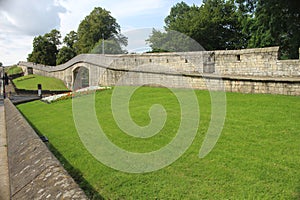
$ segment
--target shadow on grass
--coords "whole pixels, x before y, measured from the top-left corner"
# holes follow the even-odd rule
[[[44,143],[48,146],[48,148],[54,155],[59,161],[63,166],[64,168],[79,186],[84,192],[88,198],[88,199],[93,200],[104,200],[104,199],[87,180],[83,178],[81,171],[70,164],[68,161],[55,147],[49,141]],[[20,112],[22,115],[34,130],[37,134],[39,137],[43,136],[36,127],[32,124],[30,120],[28,120],[22,112]]]
[[[293,199],[296,200],[300,200],[300,179],[297,185],[295,193],[297,194],[295,194]]]

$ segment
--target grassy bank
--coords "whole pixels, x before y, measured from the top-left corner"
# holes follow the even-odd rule
[[[18,74],[23,72],[21,67],[19,67],[15,65],[15,66],[10,67],[7,69],[6,70],[7,75],[11,75]]]
[[[63,81],[55,78],[50,77],[46,77],[37,75],[29,75],[27,76],[20,77],[18,78],[13,80],[14,83],[18,89],[33,90],[37,90],[37,86],[38,84],[42,84],[42,89],[45,90],[68,90],[68,88],[64,85]]]
[[[193,143],[183,156],[169,166],[154,172],[143,174],[128,174],[110,168],[97,161],[83,146],[76,131],[73,119],[71,100],[60,101],[52,104],[47,104],[37,101],[17,106],[40,133],[47,136],[62,161],[82,187],[88,192],[95,190],[103,197],[109,199],[296,199],[300,198],[300,107],[300,97],[286,96],[227,93],[227,113],[225,125],[221,136],[212,152],[202,160],[198,158],[199,151],[210,122],[210,99],[208,91],[196,91],[201,111],[201,119],[197,135]],[[145,87],[138,90],[132,97],[130,103],[130,114],[137,124],[144,125],[149,123],[148,111],[152,104],[158,103],[164,106],[168,114],[168,118],[164,129],[156,136],[146,139],[135,139],[124,134],[118,127],[113,118],[110,106],[112,91],[108,90],[96,93],[96,113],[102,128],[112,142],[120,147],[133,152],[146,152],[156,150],[169,143],[178,127],[180,119],[178,115],[180,109],[175,96],[171,94],[169,90],[162,88],[151,88]]]

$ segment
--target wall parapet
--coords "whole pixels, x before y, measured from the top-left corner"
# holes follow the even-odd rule
[[[106,67],[108,67],[111,63],[115,56],[111,55],[112,56],[107,55],[97,54],[81,54],[73,58],[67,62],[63,64],[55,66],[51,66],[39,64],[37,63],[20,61],[18,64],[18,65],[22,66],[31,67],[35,69],[42,70],[48,72],[53,72],[66,70],[68,68],[76,64],[76,63],[87,62],[88,62],[95,65]]]
[[[220,55],[230,55],[234,54],[232,55],[239,54],[249,54],[266,53],[274,53],[278,55],[279,47],[268,47],[264,48],[255,48],[247,49],[231,50],[219,50],[213,51]]]
[[[265,48],[244,49],[238,50],[225,50],[207,51],[189,52],[155,53],[113,55],[91,54],[82,54],[75,57],[66,63],[58,66],[48,66],[27,62],[19,62],[19,65],[24,67],[24,71],[26,71],[25,67],[50,73],[56,73],[65,71],[76,64],[85,63],[98,67],[110,69],[122,70],[129,70],[138,66],[156,65],[165,66],[172,68],[180,73],[191,72],[203,73],[208,72],[215,74],[226,75],[264,76],[281,77],[287,76],[288,77],[296,76],[300,77],[300,60],[278,60],[278,55],[279,47],[269,47]],[[155,70],[159,70],[159,66]]]
[[[25,70],[30,68],[32,73],[59,78],[64,81],[68,88],[72,89],[75,78],[74,74],[74,70],[80,67],[84,67],[89,70],[89,85],[104,85],[108,83],[112,84],[116,83],[122,74],[127,73],[134,73],[142,78],[143,74],[155,74],[179,76],[184,76],[188,75],[195,76],[201,76],[209,74],[212,76],[220,76],[227,80],[234,80],[238,77],[244,77],[246,81],[255,80],[261,82],[270,82],[270,80],[277,81],[283,83],[284,77],[286,83],[293,84],[293,88],[298,91],[298,87],[294,86],[300,78],[300,60],[278,60],[278,53],[279,47],[269,47],[267,48],[232,50],[202,51],[194,52],[151,53],[137,54],[110,55],[88,54],[80,55],[74,58],[65,64],[54,67],[43,66],[25,62],[19,62]],[[299,92],[292,91],[287,93],[295,94]],[[175,83],[176,88],[179,83]],[[279,86],[284,88],[284,85]]]
[[[59,162],[48,149],[21,114],[9,100],[5,99],[4,106],[5,104],[5,115],[8,146],[8,156],[11,191],[11,200],[44,199],[79,199],[77,200],[88,199],[84,193],[65,170]]]

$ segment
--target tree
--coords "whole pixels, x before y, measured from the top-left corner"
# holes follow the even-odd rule
[[[124,54],[128,52],[122,48],[125,46],[127,46],[127,39],[125,36],[121,35],[118,35],[108,40],[104,40],[104,53],[107,54]],[[99,40],[99,42],[95,44],[94,48],[91,51],[91,53],[98,54],[103,53],[103,40]]]
[[[66,35],[63,41],[66,46],[71,48],[74,49],[75,49],[74,44],[78,41],[78,37],[76,32],[74,31],[72,31]]]
[[[96,43],[100,42],[100,40],[104,38],[106,40],[110,38],[115,38],[120,32],[120,27],[115,18],[113,18],[110,14],[110,12],[102,8],[98,7],[96,7],[80,24],[78,28],[77,35],[78,33],[78,41],[74,44],[78,54],[81,53],[89,53],[95,47]]]
[[[151,49],[152,47],[152,52],[177,52],[196,51],[202,51],[204,50],[202,46],[200,45],[194,40],[186,35],[176,31],[170,30],[163,32],[153,29],[151,37],[147,40],[146,40],[150,45]]]
[[[76,52],[75,45],[74,45],[78,40],[77,33],[74,31],[72,31],[66,35],[63,41],[66,46],[64,46],[60,49],[58,54],[57,55],[56,63],[57,65],[62,64],[68,61],[77,55]]]
[[[176,4],[171,10],[170,15],[167,16],[165,20],[166,25],[165,28],[166,32],[175,31],[180,32],[192,38],[207,50],[226,49],[237,49],[245,47],[247,44],[243,37],[243,34],[241,30],[241,25],[237,11],[237,7],[233,0],[226,1],[224,0],[204,0],[202,7],[190,6],[183,2]],[[154,30],[148,41],[153,45],[152,42],[164,35]]]
[[[38,63],[48,65],[55,65],[56,63],[56,53],[57,49],[55,45],[47,40],[47,39],[42,36],[37,36],[39,37],[35,37],[33,43],[33,51],[30,55],[29,53],[27,60],[30,62]]]
[[[71,59],[76,56],[76,53],[72,48],[65,46],[61,48],[57,56],[56,63],[56,65],[59,65],[65,63]]]
[[[47,40],[48,41],[55,45],[57,48],[61,43],[60,38],[61,40],[61,35],[59,31],[55,29],[52,29],[50,33],[46,33],[44,36]]]
[[[195,6],[188,6],[184,1],[173,6],[170,13],[165,20],[165,33],[154,30],[148,41],[153,48],[157,47],[157,43],[166,42],[167,34],[172,30],[180,32],[192,38],[200,44],[207,50],[228,49],[255,48],[273,46],[280,46],[280,53],[281,57],[290,58],[298,58],[299,54],[298,51],[300,44],[300,1],[296,0],[230,0],[203,0],[203,4],[199,7]],[[176,42],[174,39],[172,42]]]
[[[300,44],[300,8],[299,1],[271,0],[258,0],[257,5],[255,12],[255,17],[254,22],[251,28],[252,34],[249,43],[248,47],[259,47],[276,46],[280,46],[280,52],[282,57],[291,58],[298,58],[298,51]]]
[[[197,10],[199,9],[195,6],[191,7],[186,4],[185,2],[180,2],[182,3],[177,3],[176,5],[172,7],[170,13],[165,19],[165,29],[168,30],[173,30],[184,33],[188,31],[189,27],[190,24],[191,26],[191,21],[190,14],[192,10],[193,9]]]
[[[31,54],[29,54],[27,59],[29,62],[33,62],[48,65],[52,65],[52,66],[56,65],[56,58],[58,51],[58,46],[60,43],[60,36],[61,38],[59,31],[58,31],[54,29],[49,33],[47,33],[43,36],[38,36],[34,38],[33,43],[33,50]]]
[[[74,31],[72,31],[66,35],[63,41],[65,45],[59,51],[59,47],[61,44],[61,35],[58,30],[54,29],[51,32],[44,35],[35,37],[33,41],[33,51],[28,56],[27,60],[31,62],[39,63],[47,65],[52,65],[61,64],[71,59],[77,55],[81,53],[89,53],[93,50],[94,53],[99,53],[99,45],[104,37],[106,41],[106,53],[126,53],[126,51],[122,48],[127,45],[128,42],[126,37],[120,34],[120,27],[115,18],[111,16],[109,11],[106,10],[99,7],[96,7],[79,25],[77,33]]]
[[[245,44],[243,40],[243,35],[241,29],[241,24],[237,12],[237,8],[233,0],[226,1],[222,0],[206,0],[200,8],[195,20],[195,24],[191,32],[191,36],[202,45],[203,45],[206,50],[227,49],[237,49],[244,48]]]
[[[249,45],[249,41],[252,35],[252,27],[255,21],[254,19],[255,17],[255,12],[257,4],[257,0],[236,0],[237,9],[237,13],[240,25],[241,25],[241,42],[243,42],[242,48],[247,48]]]

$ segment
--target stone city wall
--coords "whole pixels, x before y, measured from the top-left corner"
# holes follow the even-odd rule
[[[256,78],[236,76],[227,76],[199,75],[183,75],[185,76],[174,74],[157,74],[141,72],[119,72],[107,70],[103,76],[102,84],[103,86],[124,85],[132,86],[141,85],[150,85],[155,86],[159,85],[167,87],[180,88],[190,88],[202,90],[218,91],[219,90],[230,92],[250,93],[257,94],[270,94],[293,95],[300,95],[300,79],[282,78],[272,78],[266,77]]]
[[[31,73],[55,77],[63,80],[71,90],[74,82],[74,70],[80,67],[86,67],[89,71],[89,85],[114,85],[118,83],[125,85],[140,85],[146,82],[152,82],[164,80],[169,87],[189,88],[200,89],[210,89],[214,90],[221,89],[218,87],[213,88],[210,86],[207,88],[207,81],[219,83],[222,82],[226,91],[234,92],[257,93],[265,93],[291,95],[300,95],[300,60],[278,60],[278,47],[269,47],[269,48],[234,50],[210,51],[174,53],[137,54],[127,55],[110,55],[88,54],[80,55],[66,63],[55,67],[43,66],[25,62],[19,63],[27,73]],[[127,79],[119,81],[126,73]]]
[[[279,47],[269,47],[271,48],[249,49],[240,50],[224,51],[215,51],[215,61],[216,73],[224,75],[251,76],[270,77],[300,77],[300,64],[299,60],[278,60],[278,53]]]

